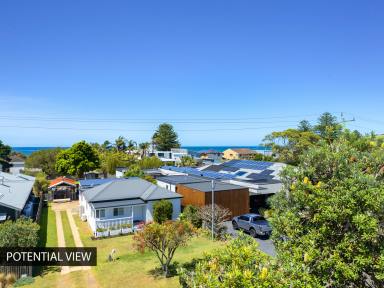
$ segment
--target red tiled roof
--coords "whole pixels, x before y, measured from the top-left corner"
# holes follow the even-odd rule
[[[50,184],[48,188],[51,188],[64,183],[72,186],[76,186],[77,182],[75,180],[62,176],[50,181]]]

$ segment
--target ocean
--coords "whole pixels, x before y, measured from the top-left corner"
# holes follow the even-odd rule
[[[260,151],[267,151],[271,150],[267,147],[261,146],[185,146],[181,148],[189,149],[188,150],[193,152],[212,149],[212,150],[216,150],[222,152],[227,149],[230,148],[247,148]],[[34,152],[42,150],[57,148],[55,147],[12,147],[13,151],[21,153],[27,156],[28,156]],[[67,147],[61,147],[64,148],[69,148]]]

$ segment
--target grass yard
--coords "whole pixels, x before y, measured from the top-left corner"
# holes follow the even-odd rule
[[[56,220],[56,216],[54,211],[49,206],[47,207],[43,207],[43,208],[40,220],[39,241],[38,246],[41,247],[57,247],[58,239],[57,241]]]
[[[153,288],[168,287],[180,287],[177,275],[166,279],[162,276],[155,276],[153,271],[160,266],[156,257],[153,253],[149,252],[142,254],[133,249],[133,235],[97,240],[91,240],[92,234],[87,222],[82,222],[78,215],[74,215],[75,222],[78,228],[84,246],[93,247],[97,247],[98,259],[98,265],[87,271],[78,271],[63,275],[59,274],[57,267],[50,267],[46,268],[42,275],[34,278],[35,282],[32,284],[24,287],[36,288],[61,287],[87,287],[95,277],[98,287],[138,287],[142,288],[149,287]],[[187,247],[180,248],[176,251],[173,263],[177,262],[182,265],[202,256],[204,252],[208,252],[223,245],[221,242],[214,242],[204,237],[198,237],[191,240]],[[55,213],[50,209],[46,209],[47,221],[46,241],[47,246],[57,246],[57,241],[55,219]],[[66,241],[68,248],[73,239],[66,213],[61,214]],[[116,249],[116,254],[117,260],[113,262],[108,262],[108,256],[112,249]],[[88,277],[92,273],[94,277]]]
[[[69,222],[68,216],[66,212],[67,211],[60,211],[61,215],[62,222],[64,234],[65,241],[66,247],[76,247],[72,232]]]
[[[150,272],[159,267],[159,263],[155,255],[149,252],[142,254],[134,250],[132,246],[133,238],[131,235],[99,240],[90,240],[91,232],[86,222],[82,222],[78,216],[75,216],[75,222],[79,229],[80,235],[85,246],[98,248],[98,263],[96,267],[92,267],[92,270],[100,287],[127,287],[128,282],[130,287],[139,287],[143,288],[148,287],[154,288],[161,287],[180,287],[177,276],[169,278],[160,277],[156,277]],[[190,262],[192,259],[201,257],[204,251],[210,251],[224,244],[220,242],[214,242],[204,237],[193,238],[187,247],[182,247],[177,250],[173,261],[182,264]],[[116,249],[116,256],[118,259],[114,262],[107,262],[108,256],[112,249]]]

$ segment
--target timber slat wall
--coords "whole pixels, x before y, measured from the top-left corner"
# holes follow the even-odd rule
[[[249,188],[240,188],[242,189],[226,190],[222,191],[216,190],[214,194],[215,199],[214,200],[215,204],[222,206],[229,209],[232,213],[232,217],[247,213],[249,213],[250,208],[249,199]],[[177,193],[183,195],[182,202],[182,206],[191,205],[198,206],[211,205],[211,192],[205,192],[190,188],[179,184],[177,187]]]
[[[32,266],[0,266],[0,272],[6,274],[15,274],[17,280],[18,279],[23,275],[32,276]]]

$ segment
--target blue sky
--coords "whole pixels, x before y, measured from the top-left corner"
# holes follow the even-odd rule
[[[347,124],[348,128],[384,133],[384,32],[383,1],[230,1],[31,1],[2,0],[0,4],[0,140],[15,146],[67,146],[78,140],[101,141],[122,135],[139,142],[149,140],[156,126],[163,121],[173,123],[183,145],[256,145],[270,132],[296,126],[296,122],[304,118],[313,121],[324,111],[343,113],[347,120],[355,117],[356,121]]]

